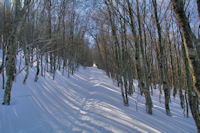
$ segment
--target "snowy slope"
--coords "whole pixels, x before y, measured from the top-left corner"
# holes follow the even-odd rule
[[[153,111],[153,116],[146,114],[145,109],[144,97],[140,96],[138,98],[138,111],[136,111],[136,107],[135,100],[138,94],[134,94],[130,99],[130,106],[128,107],[123,106],[120,89],[114,85],[112,80],[107,77],[103,71],[94,67],[81,69],[69,78],[65,75],[63,77],[61,72],[56,72],[56,76],[55,80],[52,80],[52,76],[46,72],[46,77],[40,77],[37,83],[34,82],[35,69],[31,69],[26,85],[22,84],[25,73],[23,72],[18,76],[12,91],[12,100],[10,106],[4,106],[0,105],[0,133],[57,133],[80,132],[89,132],[93,133],[104,132],[127,132],[131,133],[138,132],[169,132],[173,133],[178,132],[182,133],[185,132],[196,132],[195,124],[191,116],[188,118],[184,118],[180,107],[178,98],[172,100],[171,106],[172,117],[165,116],[164,99],[162,95],[162,105],[158,101],[158,94],[154,92],[154,96],[152,97],[154,106]],[[3,96],[3,91],[0,89],[0,102],[2,102]]]

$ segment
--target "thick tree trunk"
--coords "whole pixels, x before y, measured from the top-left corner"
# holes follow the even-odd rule
[[[179,25],[181,27],[182,31],[182,39],[183,44],[182,46],[184,57],[186,72],[187,76],[188,94],[190,108],[197,127],[198,132],[200,132],[200,119],[198,107],[199,107],[198,99],[200,98],[200,71],[199,66],[200,68],[200,63],[199,59],[198,54],[194,46],[194,41],[195,43],[196,39],[191,30],[188,19],[186,16],[184,9],[183,1],[181,0],[171,0],[171,1],[173,5],[175,14],[176,14]]]
[[[3,104],[8,105],[10,104],[11,90],[13,82],[15,77],[16,69],[16,56],[17,44],[15,43],[16,41],[16,33],[18,25],[17,24],[19,23],[20,17],[19,19],[20,13],[20,7],[21,3],[20,0],[16,0],[15,3],[15,12],[14,25],[12,29],[12,32],[14,32],[10,34],[12,34],[9,40],[8,41],[7,51],[6,62],[6,72],[7,78],[5,91],[4,95],[4,99]]]
[[[173,4],[174,10],[178,20],[178,22],[182,30],[183,34],[184,43],[188,60],[189,62],[189,68],[192,75],[193,80],[193,84],[195,92],[197,93],[198,97],[200,97],[200,70],[199,68],[200,64],[198,54],[194,46],[195,45],[197,45],[193,43],[196,42],[196,39],[194,35],[191,30],[188,20],[184,11],[183,4],[182,0],[171,0],[172,4]]]
[[[10,100],[11,92],[12,84],[14,80],[16,71],[16,44],[14,42],[15,38],[16,37],[12,36],[9,42],[7,53],[6,62],[6,72],[7,78],[5,91],[4,95],[4,99],[3,104],[8,105],[10,104]]]
[[[200,121],[199,110],[198,112],[199,107],[197,106],[199,106],[198,99],[197,95],[194,95],[193,90],[194,87],[192,82],[193,82],[192,74],[191,74],[190,70],[189,66],[190,68],[190,63],[187,56],[185,44],[184,44],[183,45],[183,53],[185,64],[186,73],[187,79],[187,85],[188,89],[186,90],[188,95],[189,103],[191,111],[193,118],[195,121],[198,132],[200,132]],[[183,44],[184,42],[183,40]]]

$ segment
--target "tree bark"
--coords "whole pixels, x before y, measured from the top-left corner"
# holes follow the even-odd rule
[[[165,97],[165,105],[166,113],[167,115],[171,115],[170,110],[169,104],[170,100],[170,89],[167,84],[167,80],[166,76],[167,76],[166,72],[167,72],[165,69],[166,64],[164,60],[164,47],[162,43],[162,41],[161,28],[160,23],[158,19],[157,10],[157,2],[156,0],[152,0],[153,6],[154,8],[154,12],[156,23],[158,35],[158,40],[159,38],[158,42],[160,51],[160,53],[157,49],[157,53],[159,53],[158,56],[159,54],[159,61],[158,59],[160,72],[161,79],[161,83],[163,86],[164,93]]]
[[[16,0],[15,3],[15,9],[14,26],[12,27],[12,31],[11,35],[12,34],[9,40],[8,41],[7,51],[6,64],[6,72],[7,78],[5,91],[4,96],[4,100],[2,104],[7,105],[9,105],[10,104],[11,90],[13,82],[15,77],[16,69],[16,51],[17,47],[16,40],[16,34],[18,25],[17,25],[20,19],[20,7],[21,3],[20,0]]]
[[[190,108],[197,127],[198,132],[200,132],[200,120],[198,108],[199,105],[198,100],[200,97],[200,68],[199,70],[200,64],[199,59],[195,46],[194,42],[197,40],[192,32],[190,27],[188,18],[186,16],[184,9],[184,5],[182,0],[171,0],[172,4],[174,8],[174,11],[177,17],[178,23],[181,28],[182,31],[181,36],[182,34],[182,38],[183,46],[182,44],[183,53],[185,58],[184,59],[186,67],[187,81],[188,89],[188,93]]]

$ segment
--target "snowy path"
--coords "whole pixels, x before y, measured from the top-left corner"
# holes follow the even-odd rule
[[[22,83],[25,73],[23,73],[17,77],[17,81],[14,85],[12,95],[11,106],[4,106],[0,105],[0,133],[57,133],[80,132],[89,132],[93,133],[104,132],[127,132],[131,133],[138,132],[181,132],[179,133],[188,132],[196,132],[194,121],[190,118],[184,118],[180,107],[178,98],[174,99],[172,97],[172,102],[170,105],[173,117],[166,116],[162,96],[162,105],[158,101],[158,97],[157,93],[152,97],[154,105],[152,117],[145,112],[144,98],[141,95],[138,100],[138,111],[136,111],[135,98],[138,94],[134,94],[130,99],[130,106],[128,107],[123,106],[123,105],[119,87],[114,86],[112,80],[107,77],[103,71],[98,69],[95,67],[90,67],[92,68],[81,69],[68,79],[67,76],[62,76],[62,72],[57,72],[55,80],[52,80],[51,76],[47,72],[45,78],[40,77],[37,83],[33,83],[35,71],[31,69],[28,81],[27,81],[26,85],[22,85]],[[2,102],[2,90],[0,90],[0,102]]]

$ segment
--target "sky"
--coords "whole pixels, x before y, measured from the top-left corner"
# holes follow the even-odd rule
[[[0,4],[4,4],[4,1],[5,1],[5,4],[7,8],[9,5],[9,0],[5,0],[0,0]]]

